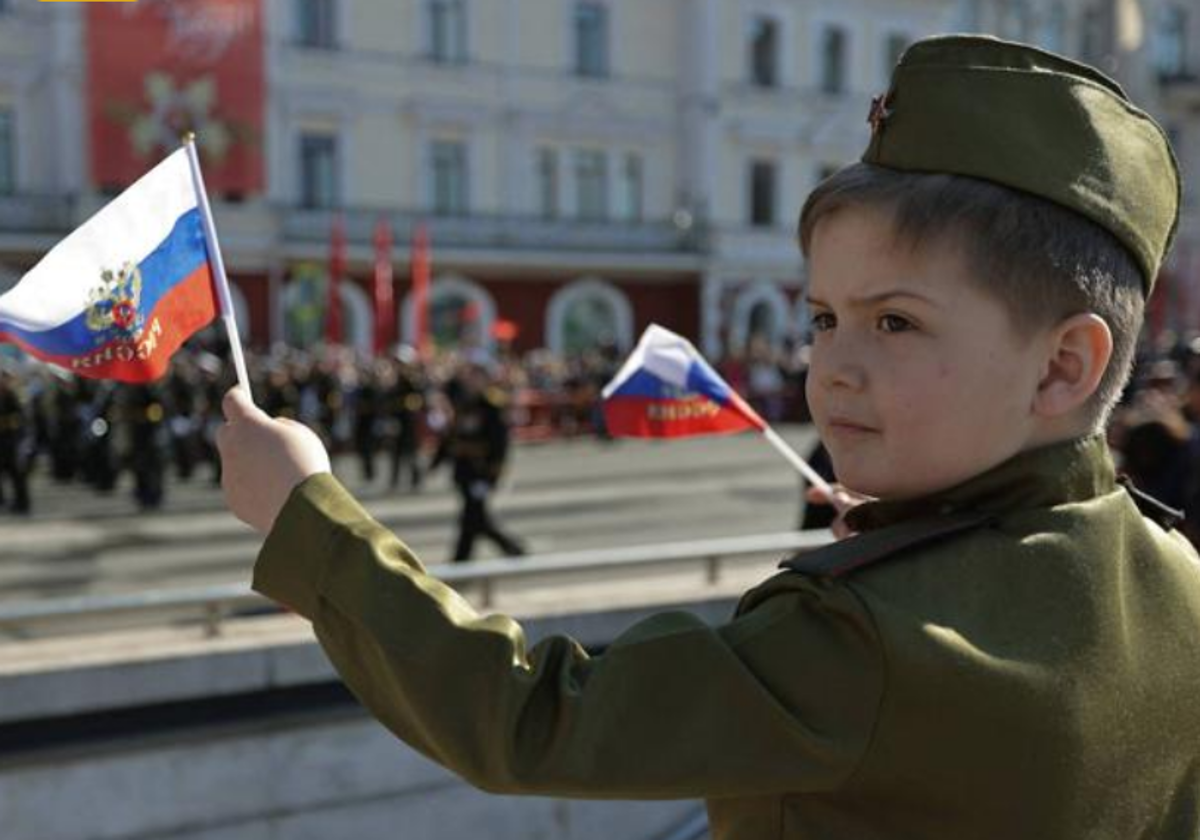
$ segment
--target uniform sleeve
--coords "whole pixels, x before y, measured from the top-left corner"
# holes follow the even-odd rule
[[[528,649],[521,626],[507,616],[478,614],[458,594],[427,574],[407,547],[366,513],[331,475],[310,477],[294,491],[262,549],[255,570],[254,588],[309,618],[327,655],[358,699],[398,737],[481,788],[498,792],[605,798],[681,798],[758,795],[834,789],[851,774],[868,745],[884,685],[884,665],[877,633],[864,607],[847,588],[790,574],[787,585],[729,624],[714,629],[685,612],[662,613],[631,627],[598,656],[589,656],[574,640],[555,635]]]

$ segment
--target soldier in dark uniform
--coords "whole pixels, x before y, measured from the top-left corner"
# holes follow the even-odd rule
[[[299,415],[299,409],[301,398],[297,382],[290,374],[287,368],[281,364],[272,364],[268,369],[261,399],[264,410],[274,416],[296,419]]]
[[[59,380],[48,394],[50,423],[49,448],[52,477],[61,483],[71,481],[80,470],[81,452],[85,431],[82,419],[84,407],[80,401],[80,389],[77,384],[79,379]]]
[[[488,507],[488,501],[502,473],[509,447],[509,429],[504,413],[504,396],[495,386],[485,363],[471,362],[464,366],[451,388],[453,415],[431,466],[431,470],[448,460],[453,465],[453,479],[461,501],[457,540],[453,558],[454,562],[469,561],[476,539],[481,536],[491,539],[506,556],[520,556],[526,553],[522,544],[502,531],[493,520]]]
[[[410,351],[400,354],[393,369],[394,380],[386,391],[386,413],[393,426],[393,433],[390,440],[391,469],[390,485],[393,490],[399,486],[401,475],[407,465],[409,490],[420,490],[423,480],[423,472],[419,450],[421,422],[426,408],[426,389],[422,373],[417,366],[415,353]]]
[[[116,384],[109,381],[82,380],[77,381],[84,438],[81,456],[81,466],[83,479],[101,493],[108,493],[114,490],[120,471],[120,466],[114,442],[116,431],[116,420],[118,413]]]
[[[225,369],[214,355],[201,352],[197,358],[197,367],[200,379],[199,387],[200,393],[197,406],[199,431],[199,459],[211,465],[211,473],[213,484],[219,483],[220,475],[220,462],[216,447],[216,435],[221,423],[220,406],[222,393],[225,387],[223,373]],[[283,414],[281,409],[279,415]]]
[[[345,398],[343,377],[337,359],[331,356],[319,360],[313,371],[310,383],[316,403],[317,422],[325,440],[335,449],[339,449],[345,441],[343,431],[345,424],[344,414]]]
[[[397,736],[487,791],[600,798],[706,798],[713,840],[1049,839],[1060,840],[1195,840],[1200,834],[1200,559],[1163,506],[1117,478],[1101,429],[1127,374],[1145,304],[1177,226],[1181,193],[1178,169],[1164,132],[1099,71],[1040,50],[987,38],[954,36],[918,41],[899,60],[889,92],[871,108],[872,141],[861,162],[823,181],[805,204],[800,227],[816,336],[807,386],[810,406],[840,482],[868,496],[839,519],[852,536],[784,562],[782,571],[746,594],[729,622],[715,627],[678,610],[649,616],[594,655],[562,635],[529,646],[520,625],[505,616],[479,614],[427,572],[411,550],[371,517],[328,472],[328,457],[311,431],[270,420],[236,391],[226,396],[222,447],[231,509],[267,535],[253,585],[311,621],[323,648],[358,698]]]
[[[12,371],[0,369],[0,505],[6,498],[4,483],[7,482],[12,493],[10,508],[14,513],[29,514],[31,507],[28,485],[28,476],[33,447],[33,443],[27,410],[17,377]]]
[[[171,408],[167,429],[170,443],[170,449],[178,478],[182,481],[190,480],[202,455],[202,402],[203,398],[197,369],[184,358],[180,358],[172,367],[165,381],[165,395]]]
[[[162,388],[157,384],[131,386],[126,393],[125,415],[130,437],[129,463],[135,479],[134,492],[135,499],[143,510],[156,510],[162,506],[165,494],[165,477],[168,445],[168,409]]]
[[[383,422],[381,405],[383,401],[377,373],[371,366],[364,364],[360,370],[358,385],[354,392],[353,411],[354,420],[353,437],[355,450],[359,458],[362,478],[368,484],[375,481],[375,461],[379,446],[380,430]]]

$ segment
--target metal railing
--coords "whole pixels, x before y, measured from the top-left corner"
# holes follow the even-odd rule
[[[499,584],[535,577],[562,577],[589,572],[655,568],[684,563],[703,564],[709,586],[720,582],[722,566],[727,560],[812,549],[828,543],[832,539],[828,530],[770,534],[548,554],[518,559],[502,558],[435,566],[429,569],[441,581],[456,587],[478,585],[477,601],[484,607],[492,606]],[[269,602],[242,583],[198,587],[163,589],[108,595],[95,595],[0,604],[0,629],[18,631],[30,625],[161,611],[196,613],[201,617],[206,635],[219,636],[222,622],[243,607],[269,608]]]

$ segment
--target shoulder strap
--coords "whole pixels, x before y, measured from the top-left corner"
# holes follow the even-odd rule
[[[812,551],[801,552],[782,562],[780,568],[809,576],[838,577],[893,557],[909,549],[984,526],[995,518],[993,514],[977,512],[966,512],[910,521],[855,536]]]
[[[1136,487],[1128,475],[1121,474],[1117,477],[1117,481],[1128,493],[1143,516],[1153,521],[1165,530],[1169,531],[1181,524],[1185,520],[1184,512],[1169,506]]]

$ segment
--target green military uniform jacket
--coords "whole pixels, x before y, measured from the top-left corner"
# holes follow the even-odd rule
[[[634,799],[704,797],[716,839],[897,840],[904,838],[1107,840],[1200,838],[1200,562],[1186,541],[1143,516],[1129,492],[1117,485],[1104,440],[1092,437],[1025,453],[954,489],[918,501],[867,503],[851,514],[858,536],[801,558],[745,596],[731,622],[715,629],[684,613],[663,613],[628,629],[600,656],[590,656],[569,638],[551,637],[528,649],[521,627],[503,615],[482,616],[426,572],[406,546],[378,524],[329,475],[311,477],[294,491],[259,556],[254,586],[310,619],[327,654],[363,704],[401,739],[484,789],[500,792]]]

